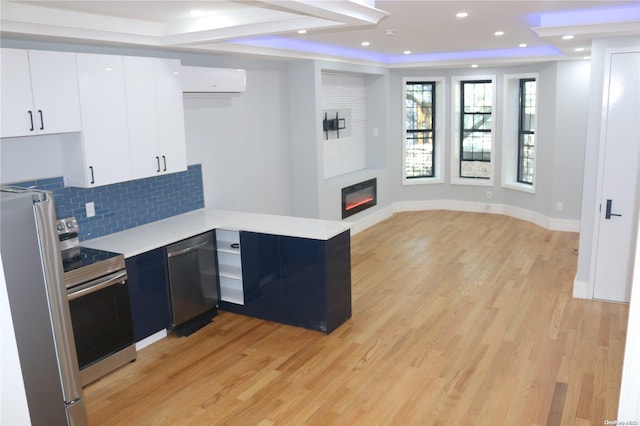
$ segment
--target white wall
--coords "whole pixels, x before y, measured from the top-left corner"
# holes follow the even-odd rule
[[[291,187],[292,204],[291,213],[296,216],[315,218],[320,218],[320,183],[323,178],[322,164],[318,161],[322,154],[318,139],[321,134],[322,126],[318,116],[320,108],[321,74],[320,70],[313,61],[290,61],[288,68],[289,92],[289,115],[290,119],[289,128],[290,141]]]
[[[128,48],[115,48],[8,40],[9,47],[35,48],[180,58],[185,65],[245,68],[247,72],[247,91],[241,95],[200,99],[185,98],[185,117],[188,164],[203,164],[203,178],[206,206],[218,208],[339,219],[338,186],[354,183],[363,176],[357,173],[325,180],[320,115],[320,76],[323,71],[363,75],[366,82],[367,121],[366,132],[367,156],[365,174],[378,178],[379,198],[377,207],[359,214],[357,219],[399,202],[450,200],[467,203],[487,204],[486,189],[492,189],[492,204],[510,206],[543,216],[577,222],[579,218],[586,99],[588,92],[585,82],[584,63],[550,63],[482,70],[482,74],[496,74],[499,90],[505,73],[539,72],[540,114],[537,194],[528,194],[500,187],[500,143],[496,150],[496,184],[490,188],[448,184],[448,170],[443,184],[403,186],[401,180],[402,113],[401,76],[456,75],[473,75],[479,72],[467,69],[440,70],[428,69],[385,70],[381,68],[320,61],[284,61]],[[60,150],[54,136],[21,146],[13,144],[10,155],[2,155],[2,162],[13,167],[3,167],[3,182],[20,180],[61,174]],[[35,157],[35,162],[25,160],[34,152],[44,152],[46,158]],[[447,135],[444,164],[450,165]],[[556,212],[554,207],[557,202],[563,202],[564,212]],[[450,117],[446,117],[445,130],[450,133]],[[498,112],[503,98],[498,89]]]
[[[63,175],[62,144],[63,137],[59,135],[12,138],[5,138],[0,141],[0,180],[3,184],[31,180],[58,177]]]
[[[231,66],[247,69],[247,91],[238,95],[219,95],[201,98],[185,97],[185,127],[187,146],[187,159],[189,164],[202,163],[205,206],[214,208],[278,214],[291,214],[290,148],[288,129],[288,89],[286,64],[282,62],[238,60]],[[212,62],[208,63],[200,58],[196,65],[217,66]],[[195,65],[192,58],[187,58],[192,60],[186,65]]]
[[[553,161],[548,172],[553,174],[549,208],[549,215],[565,219],[579,219],[581,210],[581,200],[587,120],[587,107],[589,100],[590,61],[581,60],[561,62],[557,63],[557,73],[555,107],[556,116],[555,121],[552,157]],[[556,212],[555,207],[557,202],[563,202],[564,207],[562,212]]]
[[[495,204],[530,212],[555,223],[567,222],[573,228],[579,219],[581,200],[580,196],[583,166],[581,158],[584,154],[584,129],[586,125],[586,101],[588,97],[588,61],[547,63],[479,70],[461,69],[393,69],[391,80],[390,144],[393,148],[391,154],[391,187],[393,202],[407,204],[424,201],[452,200],[480,206]],[[485,186],[450,185],[449,180],[450,144],[458,141],[451,141],[451,84],[447,84],[446,99],[445,145],[443,149],[445,156],[445,182],[441,184],[403,185],[401,180],[402,154],[400,148],[402,144],[402,77],[445,77],[449,81],[454,75],[472,78],[477,75],[495,75],[497,87],[496,109],[498,113],[495,125],[496,148],[494,154],[495,184],[489,187]],[[505,74],[534,73],[538,73],[539,108],[537,136],[538,150],[536,176],[536,194],[502,188],[501,183],[502,130],[503,86]],[[555,211],[556,202],[563,202],[563,211]],[[489,189],[492,193],[492,200],[487,200],[486,193]]]

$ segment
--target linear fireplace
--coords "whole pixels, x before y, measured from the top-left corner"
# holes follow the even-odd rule
[[[377,184],[376,177],[344,188],[342,188],[342,217],[343,219],[364,210],[377,204]]]

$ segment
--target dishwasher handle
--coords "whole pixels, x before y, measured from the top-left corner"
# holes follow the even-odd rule
[[[180,256],[197,250],[205,246],[211,242],[208,240],[201,243],[182,249],[181,249],[174,251],[167,251],[167,256],[168,258]]]

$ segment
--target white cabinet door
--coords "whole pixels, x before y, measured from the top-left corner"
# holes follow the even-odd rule
[[[2,49],[1,73],[2,79],[2,116],[0,137],[11,137],[81,131],[75,54],[66,52],[32,51],[17,49]]]
[[[33,93],[34,113],[36,117],[36,130],[41,134],[63,133],[81,131],[80,109],[76,65],[76,54],[64,52],[36,51],[30,50],[29,55],[29,62],[31,73],[31,84]]]
[[[154,72],[154,58],[124,57],[125,80],[127,112],[129,119],[129,139],[131,156],[132,174],[135,179],[149,177],[161,173],[161,159],[158,150],[158,118],[156,112],[156,106],[158,102],[156,96]]]
[[[35,125],[33,121],[33,106],[28,55],[27,50],[10,49],[2,48],[1,53],[0,69],[1,85],[1,112],[0,117],[1,121],[0,136],[5,137],[23,136],[30,133],[35,134]]]
[[[129,143],[124,76],[123,57],[114,55],[86,54],[77,54],[77,62],[83,133],[82,135],[84,155],[84,182],[86,186],[99,186],[132,179]]]
[[[136,179],[187,170],[184,129],[184,115],[181,83],[179,74],[180,62],[176,60],[154,58],[124,57],[128,115],[129,119],[129,133],[131,149],[133,174]]]
[[[180,74],[181,65],[179,60],[155,59],[155,67],[159,137],[159,152],[162,162],[162,170],[166,173],[170,173],[187,170],[187,161],[182,86]]]

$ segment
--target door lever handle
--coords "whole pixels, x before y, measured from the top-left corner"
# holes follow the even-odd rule
[[[605,219],[609,219],[613,216],[621,217],[623,215],[619,214],[616,214],[611,212],[612,206],[612,201],[611,199],[607,199],[606,202],[606,208]]]

